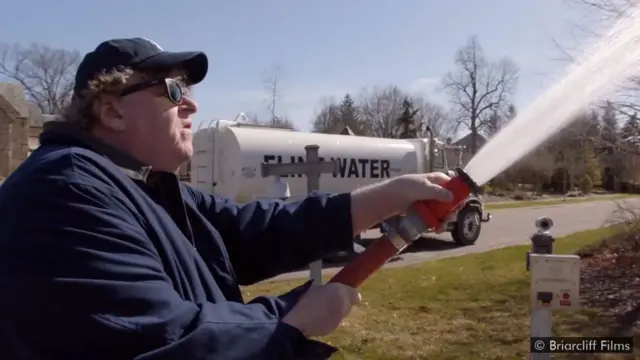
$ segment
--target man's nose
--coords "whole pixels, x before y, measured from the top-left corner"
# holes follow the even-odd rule
[[[182,104],[181,102],[180,107],[192,114],[192,113],[196,113],[198,109],[198,106],[195,100],[188,96],[184,96],[183,99]]]

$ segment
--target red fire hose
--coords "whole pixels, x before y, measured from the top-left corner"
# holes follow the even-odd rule
[[[431,200],[414,203],[406,216],[388,229],[386,234],[377,239],[351,262],[339,271],[329,282],[340,283],[357,288],[385,264],[389,260],[413,242],[424,230],[440,228],[448,215],[462,203],[471,193],[479,194],[479,187],[461,168],[455,170],[456,175],[442,186],[452,192],[454,199],[450,202],[442,202]]]

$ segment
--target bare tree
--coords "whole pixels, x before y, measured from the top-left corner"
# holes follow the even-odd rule
[[[342,129],[342,124],[340,110],[340,106],[337,100],[332,97],[326,97],[321,99],[319,109],[316,109],[314,118],[312,124],[312,131],[319,133],[331,133],[335,134],[340,132]]]
[[[404,99],[409,100],[417,111],[412,119],[416,130],[416,135],[421,138],[427,137],[427,126],[433,131],[434,135],[441,138],[451,135],[453,129],[450,125],[450,121],[445,109],[441,106],[431,102],[420,96],[413,96],[394,85],[389,85],[385,87],[375,87],[371,89],[364,89],[355,96],[356,101],[353,105],[357,110],[357,122],[348,124],[345,123],[344,114],[345,101],[340,102],[334,98],[325,98],[321,101],[321,105],[315,116],[312,127],[314,132],[333,133],[340,133],[345,125],[349,125],[356,134],[367,136],[393,138],[399,138],[402,129],[398,124],[398,119],[402,116]]]
[[[263,123],[260,119],[257,113],[253,112],[246,112],[244,113],[246,121],[246,122],[250,124],[263,124]]]
[[[24,47],[20,45],[0,44],[0,77],[17,83],[24,87],[27,100],[37,105],[43,114],[57,114],[71,98],[74,82],[74,76],[81,59],[79,52],[62,49],[55,49],[41,44],[33,44],[28,47]]]
[[[289,128],[287,129],[297,130],[297,128],[291,120],[287,117],[280,117],[276,116],[276,118],[271,120],[271,125],[276,127]]]
[[[553,43],[560,54],[558,60],[575,63],[583,53],[586,45],[603,35],[605,30],[616,22],[630,14],[630,10],[640,2],[636,0],[563,0],[569,5],[573,6],[574,10],[581,12],[580,21],[571,23],[572,29],[570,39],[564,44],[554,39]],[[640,111],[640,76],[631,76],[619,85],[609,98],[595,103],[597,107],[604,108],[611,105],[615,105],[615,111],[628,116],[635,112]]]
[[[518,75],[518,69],[514,62],[508,59],[503,59],[497,62],[491,62],[486,59],[476,37],[472,37],[465,46],[456,52],[455,61],[458,70],[454,73],[450,72],[443,78],[443,87],[448,94],[456,116],[456,133],[460,125],[467,127],[472,133],[470,150],[473,155],[477,150],[477,135],[491,126],[491,115],[495,113],[507,115],[517,83]]]
[[[257,113],[253,112],[247,112],[243,114],[245,115],[246,123],[251,124],[271,126],[274,127],[285,128],[293,130],[297,130],[297,129],[291,120],[285,117],[280,117],[276,116],[275,118],[267,119],[261,119]]]
[[[274,63],[270,68],[266,70],[263,76],[263,80],[267,91],[269,95],[268,102],[269,102],[268,109],[270,114],[271,120],[274,125],[278,122],[277,117],[277,106],[282,97],[282,81],[284,72],[282,65],[278,63]]]
[[[431,102],[424,98],[419,96],[415,96],[411,98],[415,107],[419,110],[415,117],[416,122],[422,125],[418,129],[418,137],[423,138],[427,137],[427,125],[433,132],[434,136],[444,139],[453,135],[453,129],[451,120],[448,115],[446,109],[441,105]]]
[[[394,85],[390,85],[381,89],[377,87],[370,90],[364,90],[360,95],[359,101],[363,123],[367,126],[367,135],[376,137],[393,138],[397,138],[399,134],[397,124],[397,120],[401,115],[403,108],[402,104],[407,95],[398,87]]]

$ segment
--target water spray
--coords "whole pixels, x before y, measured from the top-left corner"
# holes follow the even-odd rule
[[[640,56],[640,6],[633,6],[627,15],[617,22],[608,33],[586,52],[579,63],[571,67],[569,73],[500,131],[469,161],[464,170],[456,168],[456,175],[443,186],[453,192],[454,200],[446,203],[431,201],[416,202],[404,216],[397,216],[383,222],[381,229],[384,235],[377,240],[333,277],[330,281],[358,287],[383,265],[427,231],[440,228],[445,218],[457,208],[469,194],[478,192],[478,188],[524,157],[552,136],[570,124],[577,113],[615,88],[618,84],[631,77],[640,75],[638,63]]]

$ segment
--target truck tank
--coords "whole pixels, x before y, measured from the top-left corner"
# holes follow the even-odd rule
[[[192,172],[191,184],[199,190],[234,199],[240,202],[266,197],[268,185],[272,179],[262,177],[260,171],[261,163],[303,162],[305,158],[305,145],[318,145],[320,159],[327,160],[337,159],[339,163],[338,174],[322,174],[320,180],[320,190],[330,192],[349,192],[359,187],[404,174],[426,171],[428,140],[424,139],[407,140],[299,132],[274,128],[248,126],[224,120],[219,120],[194,133],[194,154],[191,168]],[[305,175],[300,174],[282,177],[289,185],[292,197],[297,198],[307,194]]]

